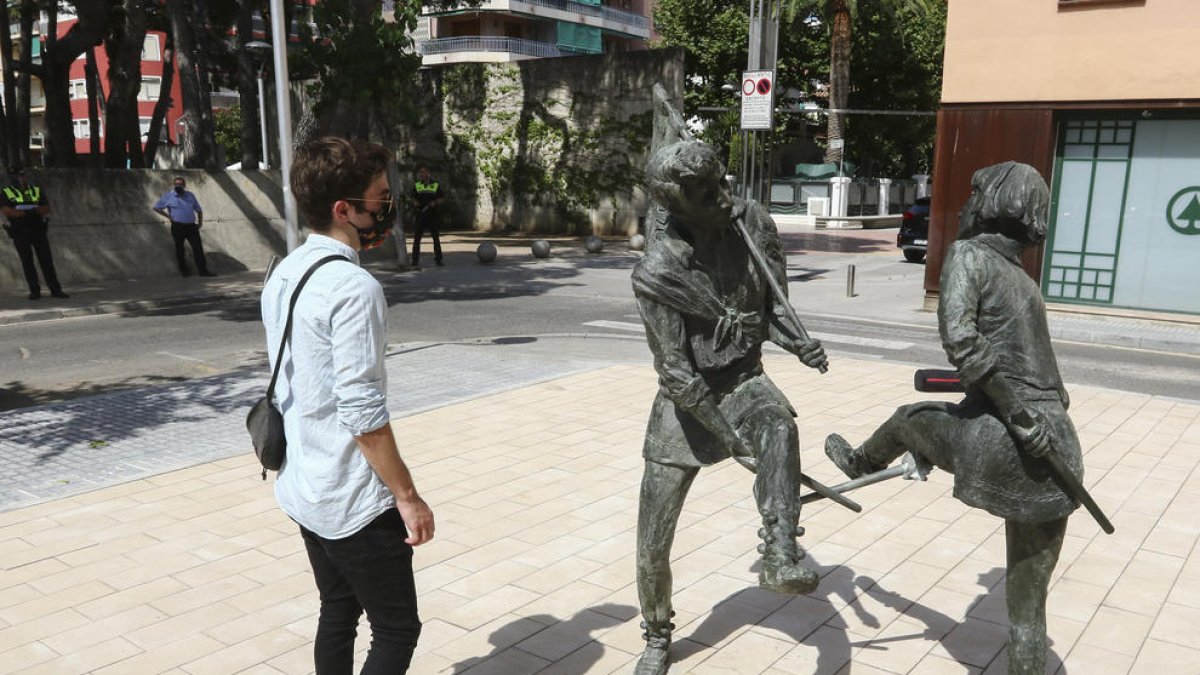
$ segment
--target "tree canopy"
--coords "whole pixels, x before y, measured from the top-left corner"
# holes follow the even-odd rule
[[[798,92],[803,101],[823,107],[882,110],[935,110],[940,96],[945,4],[939,0],[884,0],[834,3],[829,0],[797,0],[786,4],[780,20],[776,92]],[[735,141],[729,130],[737,127],[737,91],[722,89],[722,85],[736,83],[747,61],[748,5],[742,0],[661,0],[653,17],[663,45],[685,49],[685,113],[706,125],[703,137],[728,149]],[[915,117],[854,115],[843,121],[847,158],[861,166],[861,173],[882,176],[905,176],[930,169],[934,129],[933,117]],[[828,14],[836,5],[856,4],[853,20],[850,78],[845,103],[831,105],[831,46],[834,30]],[[828,138],[824,116],[785,112],[776,116],[777,137],[812,134]],[[711,107],[731,107],[728,113],[704,110]]]

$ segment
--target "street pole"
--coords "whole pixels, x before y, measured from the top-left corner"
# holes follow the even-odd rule
[[[260,163],[263,168],[269,168],[268,151],[268,143],[267,136],[268,132],[265,105],[265,88],[263,74],[265,62],[260,61],[257,81],[259,106],[261,153],[261,159]]]
[[[778,14],[780,10],[777,0],[749,0],[749,26],[747,71],[776,69],[779,19]],[[744,130],[742,134],[744,145],[747,149],[749,162],[743,164],[742,177],[744,198],[762,201],[769,199],[769,195],[764,195],[764,187],[769,186],[770,172],[770,139],[773,132]]]
[[[292,149],[292,130],[287,58],[288,37],[285,29],[283,0],[270,0],[275,78],[279,135],[279,143],[287,248],[289,253],[299,246],[298,214],[296,202],[290,186],[290,168]]]

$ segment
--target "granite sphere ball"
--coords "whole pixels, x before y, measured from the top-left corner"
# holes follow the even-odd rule
[[[489,263],[494,262],[497,257],[497,249],[494,244],[487,242],[483,242],[477,248],[476,253],[478,258],[481,263]]]
[[[645,248],[645,236],[639,233],[632,236],[629,241],[629,246],[631,250],[638,251],[643,251]]]
[[[539,239],[532,242],[531,247],[532,254],[537,258],[545,258],[549,257],[551,249],[550,243],[545,240]]]
[[[602,239],[597,236],[593,235],[586,238],[585,247],[588,252],[593,254],[600,253],[604,247],[604,243]]]

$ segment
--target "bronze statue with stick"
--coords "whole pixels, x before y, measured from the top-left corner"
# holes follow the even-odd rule
[[[950,248],[941,275],[938,317],[942,343],[966,394],[961,402],[928,401],[901,407],[857,448],[835,433],[826,439],[826,454],[853,480],[834,490],[855,488],[905,471],[885,468],[894,460],[906,454],[912,473],[921,476],[933,465],[954,474],[953,495],[961,501],[1005,519],[1007,551],[1006,599],[1010,624],[1008,667],[1010,675],[1042,675],[1046,659],[1046,604],[1048,584],[1064,541],[1068,517],[1082,502],[1104,531],[1111,533],[1114,528],[1081,484],[1083,468],[1079,439],[1067,413],[1069,401],[1051,344],[1045,309],[1037,284],[1022,270],[1021,251],[1045,240],[1050,192],[1043,178],[1030,166],[1012,161],[977,170],[972,179],[972,192],[961,213],[959,238]]]
[[[786,298],[785,253],[767,209],[733,196],[721,161],[712,147],[692,139],[661,88],[656,86],[655,148],[647,166],[647,188],[654,201],[647,217],[647,250],[633,272],[633,285],[661,386],[652,407],[643,452],[645,462],[639,508],[637,578],[647,646],[636,668],[637,675],[662,675],[667,672],[672,629],[670,551],[685,496],[700,468],[731,457],[755,473],[754,494],[761,519],[761,586],[781,593],[802,594],[815,590],[820,578],[800,561],[805,556],[797,544],[801,483],[854,509],[859,506],[801,474],[795,410],[763,371],[760,350],[768,340],[795,354],[806,365],[824,372],[828,362],[821,344],[807,335]]]

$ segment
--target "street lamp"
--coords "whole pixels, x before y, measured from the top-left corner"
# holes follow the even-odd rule
[[[287,46],[289,37],[284,24],[284,13],[283,0],[270,0],[272,43],[280,45],[280,49],[273,49],[277,107],[279,140],[287,249],[289,253],[299,245],[298,212],[296,201],[290,185],[290,168],[292,149],[292,129],[290,92],[288,84]]]
[[[264,76],[266,54],[272,51],[272,47],[269,43],[255,39],[244,44],[242,47],[257,55],[258,67],[257,81],[259,108],[258,114],[260,123],[261,157],[260,165],[264,168],[269,168],[267,137],[267,124],[265,106],[265,95]]]

